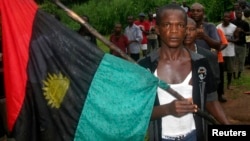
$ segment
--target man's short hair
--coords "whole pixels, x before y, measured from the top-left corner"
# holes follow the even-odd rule
[[[163,12],[164,14],[164,11],[169,10],[177,10],[182,12],[184,16],[184,20],[186,24],[187,22],[187,15],[184,9],[180,6],[176,4],[170,4],[163,6],[158,9],[156,15],[156,24],[159,25],[161,21],[162,15]]]

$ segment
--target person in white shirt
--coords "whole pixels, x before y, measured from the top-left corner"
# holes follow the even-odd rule
[[[235,46],[234,42],[236,41],[234,37],[235,37],[237,27],[234,24],[230,23],[230,14],[229,12],[225,12],[224,14],[222,23],[218,24],[217,27],[218,28],[220,28],[224,33],[227,38],[228,42],[228,47],[223,50],[222,51],[225,66],[225,70],[227,73],[227,89],[231,89],[231,85],[234,69],[234,64],[235,50]]]

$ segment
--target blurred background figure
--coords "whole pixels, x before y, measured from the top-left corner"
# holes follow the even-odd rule
[[[81,25],[80,30],[79,28],[78,32],[82,37],[83,35],[83,38],[91,42],[96,45],[97,45],[97,41],[95,36],[94,35],[90,33],[88,29]],[[82,18],[85,22],[89,23],[89,17],[87,15],[83,15]]]
[[[143,38],[142,32],[140,28],[138,28],[140,27],[134,24],[134,20],[135,20],[133,16],[128,16],[127,19],[128,25],[125,29],[125,34],[129,41],[129,44],[128,53],[132,59],[133,58],[136,62],[137,61],[140,59],[140,52],[141,42]]]
[[[156,23],[154,16],[152,12],[149,12],[148,14],[148,18],[147,22],[149,23],[150,27],[149,32],[147,36],[148,44],[148,53],[149,53],[153,50],[157,48],[158,48],[158,40],[157,35],[155,31],[155,27]],[[156,14],[155,15],[156,17]]]
[[[190,7],[187,5],[186,0],[183,0],[181,6],[185,11],[190,18]]]
[[[245,63],[246,55],[246,36],[249,32],[250,30],[249,25],[246,21],[242,20],[242,16],[243,14],[242,10],[238,10],[240,11],[236,11],[236,19],[232,21],[233,24],[237,26],[237,31],[238,31],[235,38],[236,38],[235,45],[235,70],[234,75],[233,75],[235,79],[237,79],[241,77],[241,73],[243,72]]]
[[[235,2],[233,6],[233,8],[230,12],[230,21],[232,21],[236,19],[236,16],[235,11],[240,10],[240,6],[238,2]]]
[[[122,25],[120,23],[116,23],[114,28],[114,32],[111,35],[109,40],[118,47],[125,53],[127,53],[128,47],[128,39],[122,32]],[[111,49],[110,52],[111,54],[116,56],[119,57],[123,57],[120,55],[121,54]]]
[[[148,47],[147,46],[148,41],[147,38],[148,33],[149,35],[149,30],[150,26],[149,24],[145,19],[146,15],[144,13],[140,13],[139,16],[139,20],[136,20],[134,23],[138,26],[139,26],[142,32],[143,38],[141,42],[141,44],[142,56],[146,56],[147,54]]]

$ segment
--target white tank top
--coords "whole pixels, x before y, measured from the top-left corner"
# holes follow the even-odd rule
[[[195,129],[195,123],[192,112],[181,117],[175,117],[171,115],[168,115],[162,118],[162,136],[176,136],[186,134],[190,132]],[[169,84],[171,87],[173,89],[183,96],[185,98],[192,98],[192,85],[189,85],[189,82],[192,76],[192,72],[190,72],[183,82],[178,84]],[[157,91],[160,104],[161,105],[169,103],[176,99],[176,98],[170,95],[169,93],[162,89],[158,87]],[[154,74],[157,76],[157,69]]]

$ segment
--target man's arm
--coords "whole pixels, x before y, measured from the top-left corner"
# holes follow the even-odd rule
[[[156,106],[154,106],[153,111],[151,115],[151,120],[155,120],[163,117],[167,115],[172,115],[176,117],[180,117],[189,113],[193,113],[197,112],[197,105],[193,104],[190,100],[191,99],[185,99],[181,100],[175,100],[170,103],[162,105]]]
[[[142,31],[138,28],[136,31],[136,42],[137,40],[140,44],[143,38],[143,34]]]
[[[229,124],[229,123],[228,119],[227,119],[223,109],[222,108],[220,104],[217,100],[213,101],[210,101],[206,102],[206,108],[209,113],[219,122],[222,124],[226,124],[225,125]]]
[[[210,28],[212,35],[209,36],[207,33],[206,34],[203,28],[203,26],[199,26],[201,27],[197,28],[197,37],[198,39],[202,39],[212,48],[218,50],[220,49],[220,40],[217,30],[215,26],[210,26]]]

